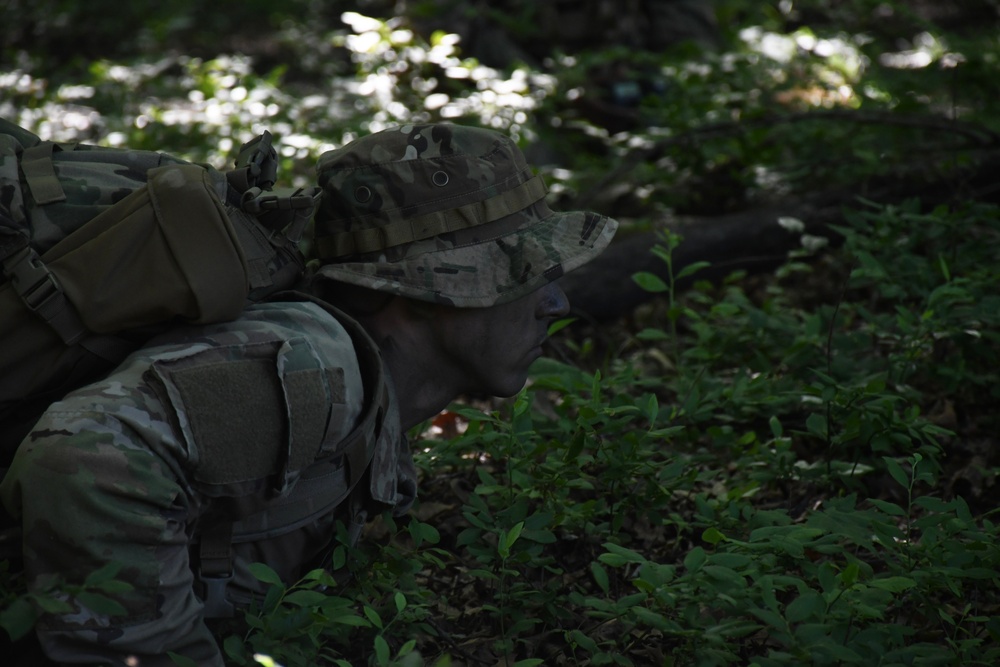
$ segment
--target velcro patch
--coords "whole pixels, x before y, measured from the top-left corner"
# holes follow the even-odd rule
[[[315,459],[329,427],[331,404],[344,401],[344,370],[323,368],[305,339],[294,340],[235,345],[206,349],[181,358],[155,361],[150,371],[162,384],[173,407],[188,446],[194,480],[204,485],[222,485],[230,487],[227,493],[238,493],[241,485],[252,483],[248,490],[273,477],[275,489],[282,489]]]
[[[276,470],[278,446],[285,442],[285,402],[273,362],[265,359],[208,364],[175,371],[170,375],[182,398],[189,427],[199,454],[196,477],[199,481],[213,483],[231,483],[263,478]]]

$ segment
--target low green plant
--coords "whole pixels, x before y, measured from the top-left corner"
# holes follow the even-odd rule
[[[10,561],[0,561],[0,626],[12,641],[18,641],[30,633],[39,617],[44,613],[60,614],[85,613],[87,609],[97,614],[113,616],[126,613],[125,608],[117,601],[107,596],[129,592],[132,586],[115,578],[122,565],[111,563],[89,574],[81,584],[71,584],[55,576],[41,576],[30,592],[26,589],[22,571],[12,567]]]

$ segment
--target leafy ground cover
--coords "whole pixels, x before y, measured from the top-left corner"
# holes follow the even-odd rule
[[[532,384],[515,401],[485,410],[455,406],[417,440],[424,498],[409,519],[376,527],[359,553],[341,552],[356,578],[327,598],[310,579],[264,606],[248,634],[229,644],[239,656],[250,647],[288,664],[310,664],[325,650],[332,664],[356,664],[359,651],[373,664],[758,665],[992,665],[1000,658],[995,414],[1000,297],[997,267],[1000,208],[972,205],[954,210],[864,208],[852,216],[844,247],[817,264],[791,260],[777,275],[753,281],[739,279],[670,297],[670,284],[648,284],[667,296],[641,326],[599,342],[581,334],[559,337],[553,356],[537,363]],[[592,361],[589,369],[555,360],[559,354]],[[657,250],[667,259],[673,238]]]
[[[956,191],[948,204],[856,202],[826,248],[812,237],[775,273],[700,283],[698,264],[672,270],[672,252],[683,240],[665,233],[654,253],[670,268],[667,279],[641,273],[633,279],[651,293],[651,303],[619,323],[561,322],[527,389],[511,402],[466,401],[414,432],[422,496],[411,517],[374,523],[359,548],[338,547],[330,567],[287,587],[262,565],[256,574],[273,585],[271,594],[240,623],[217,633],[233,664],[334,665],[992,665],[1000,662],[997,415],[1000,342],[1000,215],[993,192],[968,189],[961,176],[997,144],[994,84],[1000,44],[986,22],[944,31],[921,2],[717,3],[726,47],[717,52],[639,53],[614,49],[555,55],[546,67],[489,68],[463,55],[455,35],[415,31],[405,16],[374,19],[345,6],[335,28],[321,16],[244,3],[262,22],[242,21],[240,12],[207,20],[195,3],[179,2],[144,17],[114,12],[122,35],[135,23],[147,25],[109,54],[95,37],[86,57],[4,50],[0,112],[51,138],[165,150],[222,166],[235,147],[266,126],[281,143],[283,180],[304,183],[319,152],[391,123],[445,119],[504,128],[541,159],[560,207],[583,202],[622,218],[627,229],[656,227],[673,213],[711,214],[839,183],[862,195],[871,178],[941,176]],[[591,85],[593,72],[611,61],[624,66],[626,83],[665,83],[628,110],[629,129],[613,133],[582,112],[579,100],[604,94]],[[3,25],[33,34],[7,43],[58,45],[80,15],[75,3],[15,4],[22,20]],[[15,634],[29,631],[33,610],[57,603],[45,595],[26,598],[12,580],[4,591],[0,625]],[[115,589],[114,572],[100,572],[72,593],[84,604],[102,605],[101,592]],[[220,54],[195,27],[254,25],[253,40],[230,33]],[[195,45],[171,50],[179,34]]]

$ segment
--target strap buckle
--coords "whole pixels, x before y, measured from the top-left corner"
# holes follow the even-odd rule
[[[199,568],[198,577],[203,587],[203,600],[204,614],[206,618],[231,618],[235,616],[235,606],[226,598],[226,590],[233,577],[232,573],[221,575],[206,575]]]
[[[316,207],[321,191],[318,187],[264,191],[257,186],[246,191],[242,196],[241,205],[244,211],[254,215],[258,215],[265,212],[279,210],[293,210],[312,209]]]
[[[86,331],[69,302],[59,282],[33,248],[27,246],[17,251],[3,262],[3,271],[27,308],[52,326],[67,345],[75,344],[83,337]]]
[[[36,313],[45,307],[52,299],[63,292],[56,278],[40,258],[35,250],[26,246],[16,253],[4,263],[4,272],[21,298],[29,309]]]
[[[277,155],[272,145],[272,134],[266,130],[261,134],[241,146],[236,163],[237,170],[246,169],[248,185],[268,190],[272,187],[277,179]]]
[[[273,233],[283,231],[285,238],[294,243],[298,243],[319,203],[322,190],[318,186],[294,189],[286,188],[265,192],[255,186],[243,193],[241,204],[242,211],[256,217],[259,223]]]

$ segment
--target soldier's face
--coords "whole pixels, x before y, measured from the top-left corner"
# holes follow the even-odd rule
[[[553,282],[518,300],[487,308],[462,308],[440,307],[433,322],[436,334],[439,369],[443,377],[450,376],[461,393],[500,396],[512,396],[524,386],[530,364],[542,354],[542,345],[546,338],[549,325],[569,312],[569,304],[563,291]]]

